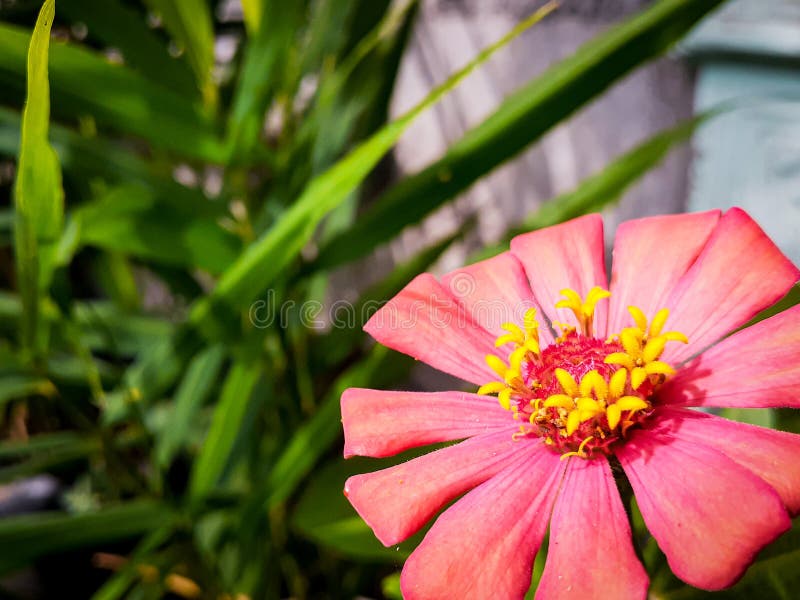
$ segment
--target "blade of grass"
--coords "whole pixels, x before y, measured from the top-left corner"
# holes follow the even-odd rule
[[[41,557],[71,550],[91,547],[137,537],[173,521],[175,517],[166,505],[151,501],[141,500],[84,514],[43,513],[0,519],[0,572],[7,572]]]
[[[208,395],[221,369],[225,356],[225,349],[221,346],[212,346],[206,349],[191,362],[185,375],[175,394],[174,407],[170,421],[170,425],[157,436],[155,448],[156,463],[162,469],[166,468],[184,443],[189,430],[193,425],[196,414]]]
[[[146,0],[146,4],[160,16],[166,29],[186,53],[188,61],[194,72],[206,106],[215,107],[217,99],[217,89],[212,77],[212,69],[214,65],[214,28],[209,3],[204,0]]]
[[[384,127],[308,185],[305,191],[274,226],[248,247],[235,263],[223,274],[211,295],[193,306],[190,316],[190,323],[206,332],[215,325],[209,318],[222,306],[235,308],[248,305],[259,292],[269,286],[294,258],[311,238],[317,226],[326,215],[344,201],[395,143],[400,136],[421,113],[439,100],[478,66],[484,62],[496,51],[555,9],[553,4],[548,4],[523,21],[497,42],[487,47],[475,58],[434,90],[419,104],[403,116]]]
[[[262,128],[265,114],[278,87],[301,19],[304,2],[276,2],[261,2],[258,26],[250,36],[233,99],[228,122],[227,145],[230,159],[237,162],[248,158],[256,145]]]
[[[23,305],[23,316],[20,335],[23,347],[32,356],[41,356],[46,348],[45,330],[39,315],[41,298],[46,294],[55,265],[56,246],[63,222],[63,191],[61,187],[61,173],[57,156],[48,141],[48,132],[50,103],[48,77],[48,63],[50,32],[55,13],[54,0],[46,0],[41,9],[30,42],[27,63],[27,98],[23,114],[21,138],[15,192],[15,254],[18,285]]]
[[[117,600],[125,596],[126,592],[141,575],[135,568],[147,559],[147,556],[161,546],[171,537],[173,532],[172,527],[161,527],[144,537],[132,554],[131,558],[119,572],[115,574],[92,596],[91,600]]]
[[[198,267],[215,274],[221,272],[234,261],[240,246],[239,238],[218,225],[216,217],[216,207],[209,206],[210,210],[196,204],[185,206],[176,202],[165,206],[156,191],[137,184],[125,184],[110,189],[97,199],[82,206],[72,213],[71,222],[78,230],[77,241],[82,245],[89,245],[161,263],[193,268]]]
[[[220,398],[215,407],[207,437],[192,470],[190,485],[190,495],[194,498],[198,498],[212,491],[223,474],[230,454],[233,449],[254,388],[261,373],[260,364],[238,361],[232,366],[226,378]]]
[[[104,0],[100,2],[88,2],[84,0],[58,0],[59,13],[68,17],[70,21],[84,23],[88,30],[88,36],[120,51],[126,64],[149,79],[171,89],[175,92],[183,95],[196,96],[198,92],[191,70],[183,60],[174,58],[168,53],[166,44],[148,24],[144,12],[133,8],[117,0]]]
[[[616,202],[628,188],[661,162],[673,148],[689,139],[695,130],[716,113],[705,113],[660,132],[615,159],[600,171],[585,179],[573,190],[548,201],[518,226],[514,228],[505,235],[503,243],[480,251],[471,257],[471,262],[488,258],[507,250],[510,239],[521,233],[554,225],[592,211],[598,211]]]
[[[725,0],[661,0],[622,24],[609,30],[585,44],[571,56],[552,67],[506,99],[492,115],[450,147],[444,157],[422,171],[401,181],[371,205],[352,228],[322,247],[312,269],[328,269],[363,256],[398,233],[408,224],[415,223],[497,166],[514,156],[631,70],[663,52],[682,36],[699,20]]]
[[[50,78],[55,116],[70,118],[89,115],[100,125],[110,129],[143,137],[155,146],[175,152],[183,156],[211,162],[222,162],[224,157],[223,146],[216,133],[214,124],[199,107],[182,96],[145,78],[138,73],[122,65],[113,64],[100,54],[71,43],[56,43],[50,50]],[[0,22],[0,83],[9,94],[20,88],[21,75],[24,71],[28,33],[23,29]]]

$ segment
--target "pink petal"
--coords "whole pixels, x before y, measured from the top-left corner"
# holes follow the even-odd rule
[[[553,512],[550,528],[550,539],[546,564],[536,595],[537,599],[548,600],[572,598],[583,600],[632,600],[646,598],[649,580],[634,551],[628,519],[607,460],[603,458],[588,460],[571,458]]]
[[[618,227],[614,245],[608,332],[615,333],[633,324],[627,308],[631,305],[637,306],[651,319],[665,304],[667,297],[680,278],[684,275],[700,253],[719,219],[720,210],[698,213],[649,217],[625,222]]]
[[[496,474],[519,452],[523,452],[531,444],[526,440],[514,441],[511,436],[517,428],[513,425],[506,430],[482,435],[380,471],[350,477],[345,484],[345,494],[358,513],[373,530],[377,538],[387,546],[400,542],[420,529],[446,503]]]
[[[673,290],[666,302],[666,307],[672,311],[666,325],[666,330],[678,330],[689,337],[689,345],[670,343],[663,355],[665,361],[675,363],[701,351],[781,298],[800,277],[800,271],[786,258],[761,229],[744,211],[734,208],[723,215],[700,256]]]
[[[350,388],[342,394],[341,407],[345,436],[344,457],[348,458],[355,455],[375,457],[390,456],[407,449],[428,444],[467,438],[499,428],[507,429],[515,424],[510,413],[502,408],[494,397],[481,396],[460,392],[403,392]]]
[[[486,366],[485,355],[495,352],[494,343],[495,337],[479,326],[432,275],[425,273],[418,276],[390,301],[374,314],[364,327],[365,331],[383,345],[406,354],[424,362],[439,370],[478,385],[497,379],[497,375]]]
[[[706,444],[721,452],[765,481],[775,489],[791,513],[797,514],[800,510],[800,435],[770,429],[732,421],[696,410],[664,408],[658,410],[665,427],[672,429],[675,436],[700,444]]]
[[[733,584],[742,574],[762,547],[790,528],[791,522],[777,493],[764,481],[717,450],[685,439],[656,425],[653,429],[636,431],[616,453],[632,486],[644,520],[666,557],[673,572],[689,584],[707,590],[717,590]]]
[[[512,462],[506,462],[506,468],[462,498],[440,516],[405,565],[401,577],[401,589],[406,600],[450,600],[521,599],[530,586],[533,561],[544,536],[552,507],[565,466],[554,453],[539,443],[522,446]]]
[[[444,276],[442,282],[452,295],[462,304],[477,323],[496,337],[508,333],[501,328],[504,323],[511,322],[521,326],[525,311],[532,307],[542,311],[535,301],[522,265],[509,251],[488,259],[459,269]],[[551,344],[554,340],[545,326],[540,329],[543,346]]]
[[[553,308],[560,298],[560,291],[565,288],[572,288],[584,297],[592,287],[599,286],[606,289],[608,284],[605,268],[604,254],[603,224],[600,215],[591,214],[554,226],[517,236],[511,242],[511,252],[524,266],[534,296],[551,320],[577,325],[577,321],[570,310]],[[599,338],[606,335],[607,301],[599,301],[595,316],[595,330]]]
[[[754,408],[759,407],[800,407],[800,304],[734,334],[687,363],[674,377],[667,381],[658,393],[659,402],[674,405]]]

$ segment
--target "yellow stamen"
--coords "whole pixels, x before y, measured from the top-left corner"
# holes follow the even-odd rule
[[[555,375],[557,379],[567,395],[574,397],[578,397],[578,386],[571,374],[562,368],[557,368],[555,371]]]
[[[595,397],[599,400],[605,400],[608,394],[608,386],[606,380],[595,370],[591,370],[582,378],[579,387],[579,392],[582,397],[589,397],[594,391]]]
[[[491,382],[482,386],[478,389],[477,394],[482,395],[487,395],[494,394],[500,392],[506,388],[505,383],[501,382]]]
[[[508,343],[523,343],[517,335],[513,334],[506,334],[497,338],[495,342],[495,347],[498,348]]]
[[[588,337],[592,336],[594,312],[599,301],[610,296],[610,292],[598,286],[594,286],[588,293],[584,302],[580,295],[574,290],[567,288],[560,291],[560,294],[565,297],[556,303],[556,308],[565,308],[571,310],[574,314],[583,331],[584,335]]]
[[[526,332],[529,336],[538,338],[538,322],[536,318],[536,308],[530,308],[526,310],[523,319],[523,326]]]
[[[621,411],[636,410],[640,410],[648,408],[648,403],[644,400],[636,396],[622,396],[615,404]]]
[[[641,367],[635,367],[631,372],[631,386],[635,391],[642,385],[647,378],[647,373],[645,369]]]
[[[641,352],[641,333],[638,329],[632,328],[625,328],[620,333],[620,340],[626,353],[630,356],[635,359],[639,357]]]
[[[511,389],[506,388],[498,393],[498,400],[501,406],[506,410],[510,410],[511,404]]]
[[[627,381],[627,371],[625,368],[621,368],[614,373],[610,379],[608,387],[608,393],[610,397],[617,398],[623,394]]]
[[[494,355],[487,355],[485,359],[488,366],[496,373],[502,378],[504,378],[508,367],[500,358]]]
[[[559,407],[568,410],[572,410],[575,405],[573,398],[567,395],[561,394],[557,394],[551,396],[547,398],[543,404],[545,408],[555,407]]]
[[[688,344],[688,338],[682,333],[673,331],[671,332],[662,333],[660,337],[668,341],[678,341],[685,344]]]
[[[641,331],[645,332],[647,329],[647,319],[645,315],[642,310],[635,306],[629,306],[628,310],[635,322],[637,326]]]
[[[577,429],[580,424],[580,416],[579,411],[574,410],[569,413],[567,418],[566,427],[566,431],[567,435],[572,435]]]
[[[653,337],[658,336],[661,332],[669,316],[669,309],[664,308],[659,310],[653,318],[650,324],[649,336]]]
[[[577,456],[582,458],[586,458],[585,448],[588,443],[594,439],[594,436],[589,436],[583,440],[579,446],[577,452],[570,452],[562,454],[559,460],[564,460],[572,456]]]
[[[617,404],[613,404],[608,406],[606,410],[606,415],[608,423],[609,429],[613,431],[619,423],[621,416],[621,409]]]
[[[647,341],[642,353],[642,359],[644,363],[649,363],[658,359],[664,350],[667,340],[662,337],[657,337],[655,338],[651,338]]]
[[[613,353],[605,357],[604,362],[607,364],[617,364],[623,366],[626,370],[631,370],[634,368],[635,364],[633,360],[627,353],[621,352]]]
[[[675,373],[674,369],[668,364],[664,362],[660,361],[655,361],[648,363],[645,367],[647,374],[656,374],[671,375]]]

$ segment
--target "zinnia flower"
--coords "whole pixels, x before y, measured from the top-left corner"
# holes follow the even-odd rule
[[[349,478],[344,489],[347,497],[381,542],[391,546],[413,534],[450,502],[404,565],[400,583],[406,600],[522,598],[530,586],[533,562],[550,524],[549,548],[536,598],[645,598],[649,580],[634,551],[629,522],[613,474],[624,470],[646,524],[677,576],[695,586],[714,591],[735,583],[762,547],[790,528],[790,517],[800,510],[800,436],[728,420],[690,407],[800,407],[800,305],[725,337],[783,296],[800,277],[800,273],[746,213],[734,208],[723,215],[719,211],[638,219],[620,225],[616,237],[610,286],[606,277],[602,219],[594,214],[514,238],[510,251],[445,275],[440,282],[428,273],[418,276],[369,320],[364,329],[377,341],[475,385],[479,393],[454,391],[429,393],[347,389],[342,398],[346,456],[384,457],[425,444],[464,440],[390,468]]]

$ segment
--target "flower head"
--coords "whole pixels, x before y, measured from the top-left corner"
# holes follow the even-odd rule
[[[610,285],[604,268],[602,220],[595,214],[514,238],[509,252],[445,275],[441,282],[426,273],[416,278],[368,322],[364,329],[380,342],[478,386],[477,393],[454,392],[422,393],[350,389],[341,397],[346,455],[388,456],[418,445],[463,440],[389,469],[350,478],[344,487],[349,500],[386,546],[412,535],[449,503],[404,566],[401,582],[405,598],[522,598],[530,585],[532,564],[549,525],[551,542],[536,598],[645,598],[649,580],[636,555],[612,465],[619,465],[634,491],[641,514],[675,574],[694,586],[714,590],[733,584],[761,548],[791,526],[789,516],[800,513],[800,436],[734,422],[686,407],[800,407],[800,306],[725,337],[788,292],[800,274],[744,211],[733,209],[723,215],[717,211],[641,219],[622,224],[617,232]]]

